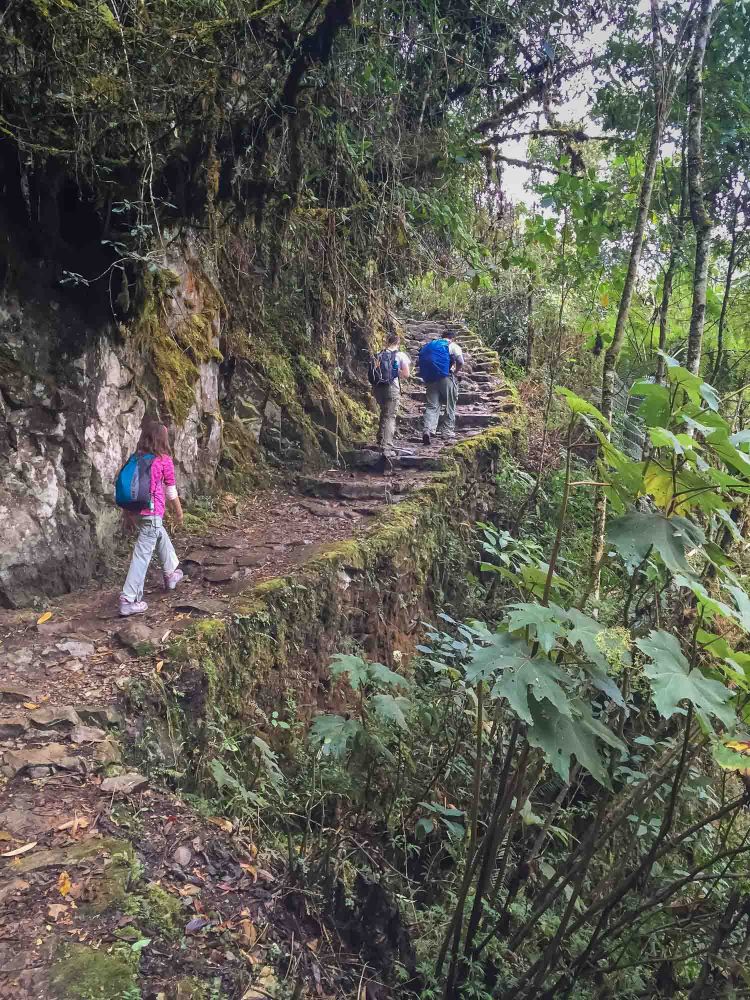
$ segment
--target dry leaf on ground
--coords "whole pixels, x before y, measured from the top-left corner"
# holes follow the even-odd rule
[[[61,871],[58,877],[57,884],[58,890],[63,896],[67,896],[70,892],[73,884],[69,874],[65,871]]]
[[[24,854],[33,849],[37,845],[37,841],[30,842],[22,846],[11,851],[0,854],[0,857],[11,858]]]

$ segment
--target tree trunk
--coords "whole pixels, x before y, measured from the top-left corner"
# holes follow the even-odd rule
[[[703,184],[702,128],[703,120],[703,82],[702,78],[706,47],[710,33],[714,0],[701,0],[701,8],[697,24],[693,51],[687,70],[687,89],[689,110],[687,159],[688,163],[688,187],[690,210],[696,243],[693,279],[693,295],[686,367],[695,374],[699,371],[705,320],[707,287],[711,243],[712,223],[705,206]]]
[[[528,374],[531,370],[533,359],[533,353],[535,334],[533,315],[533,294],[535,283],[533,275],[530,275],[527,287],[526,306],[526,320],[527,326],[526,349],[526,370]]]
[[[618,310],[613,339],[605,355],[602,374],[601,410],[607,421],[612,421],[615,368],[623,344],[642,251],[653,192],[658,156],[665,125],[682,74],[679,69],[679,46],[684,39],[688,21],[684,17],[676,36],[676,42],[667,60],[663,51],[659,0],[651,0],[652,45],[653,51],[653,83],[655,115],[639,198],[627,272]],[[590,594],[597,600],[599,595],[600,572],[604,551],[607,505],[606,494],[599,487],[596,497],[592,538]]]
[[[664,275],[661,300],[659,308],[659,354],[657,360],[656,381],[659,385],[664,382],[665,366],[664,353],[666,348],[669,325],[667,321],[673,286],[673,282],[681,252],[684,236],[686,217],[687,183],[687,162],[684,148],[681,163],[680,200],[679,211],[667,268]]]
[[[717,343],[716,354],[711,379],[715,383],[719,375],[723,358],[725,325],[734,274],[735,270],[738,239],[737,222],[740,199],[740,195],[736,195],[734,200],[730,228],[731,245],[728,258],[724,289],[717,331]]]
[[[619,305],[613,339],[604,356],[602,375],[601,410],[607,421],[612,421],[615,368],[623,343],[639,265],[652,198],[656,169],[666,114],[665,106],[661,97],[657,101],[656,110],[640,193],[636,221],[632,239],[628,269]],[[600,567],[604,551],[607,501],[603,490],[599,488],[596,495],[591,560],[591,571],[594,578],[592,592],[594,599],[598,598]]]

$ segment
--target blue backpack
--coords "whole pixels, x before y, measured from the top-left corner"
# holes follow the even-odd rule
[[[115,483],[115,501],[118,506],[126,510],[137,512],[151,507],[151,466],[156,456],[152,454],[134,453],[127,461],[118,474]]]
[[[437,339],[424,344],[420,349],[418,358],[419,368],[419,374],[425,383],[434,382],[446,377],[450,374],[451,359],[448,339]]]

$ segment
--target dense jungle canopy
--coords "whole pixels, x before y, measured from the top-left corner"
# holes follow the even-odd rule
[[[508,434],[468,446],[439,470],[430,498],[393,508],[380,542],[352,542],[327,582],[336,594],[358,592],[384,652],[327,634],[326,677],[303,706],[297,664],[315,657],[293,630],[320,608],[314,586],[269,619],[250,601],[219,634],[195,628],[173,657],[204,679],[199,700],[165,653],[131,698],[139,713],[200,714],[170,765],[148,725],[129,734],[164,785],[185,791],[190,808],[274,855],[273,876],[247,861],[245,871],[285,882],[284,899],[308,935],[302,958],[243,912],[243,932],[195,908],[189,934],[225,933],[184,997],[529,1000],[737,999],[750,996],[750,560],[750,0],[5,0],[0,6],[0,286],[3,298],[36,310],[31,328],[3,304],[0,350],[0,461],[18,496],[37,489],[17,438],[25,388],[19,343],[45,342],[45,377],[67,384],[73,357],[106,339],[142,358],[150,405],[177,427],[192,426],[197,387],[209,369],[222,386],[214,415],[199,415],[200,450],[221,424],[217,482],[236,499],[249,484],[340,461],[340,452],[373,436],[363,357],[417,318],[472,328],[524,409],[511,454]],[[126,948],[131,978],[104,994],[88,971],[60,997],[166,997],[132,976],[140,961],[153,982],[174,975],[151,941],[164,930],[144,903],[132,916],[142,936],[126,943],[113,929],[104,949]],[[487,473],[494,499],[481,522],[460,507],[468,494],[440,494],[502,439],[503,459]],[[268,663],[283,646],[287,697],[249,710],[242,664]],[[75,526],[95,510],[95,477],[64,444]],[[385,619],[411,586],[428,594],[403,628]],[[278,435],[251,435],[247,413],[278,416]],[[188,285],[201,307],[187,319],[174,306]],[[197,893],[182,886],[172,941]]]

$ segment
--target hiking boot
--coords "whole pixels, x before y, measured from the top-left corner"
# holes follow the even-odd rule
[[[172,573],[163,573],[164,589],[167,590],[174,590],[184,577],[183,571],[178,567]]]
[[[128,616],[136,614],[142,614],[147,610],[148,606],[147,602],[143,601],[136,601],[132,602],[127,600],[124,596],[120,596],[119,607],[119,612],[121,616]]]
[[[431,437],[430,433],[426,432],[424,432],[422,436],[422,443],[429,446],[431,443]]]

